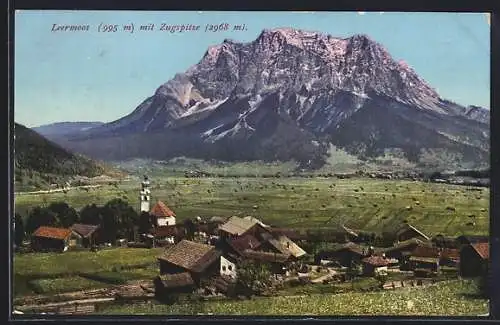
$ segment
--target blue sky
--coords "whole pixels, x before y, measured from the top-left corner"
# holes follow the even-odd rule
[[[14,93],[15,121],[30,127],[59,121],[111,121],[126,115],[176,73],[182,72],[200,60],[208,46],[220,43],[226,38],[247,42],[253,40],[264,28],[287,27],[318,31],[338,37],[348,37],[358,33],[366,34],[387,48],[395,60],[404,60],[443,97],[465,105],[478,105],[490,108],[490,30],[485,13],[420,13],[336,12],[173,12],[115,11],[17,11],[15,17],[15,54]],[[158,31],[138,31],[138,27],[149,23],[174,25],[179,24],[201,25],[200,31],[177,33]],[[100,23],[124,25],[134,23],[135,32],[98,33],[97,29]],[[204,32],[206,24],[223,24],[246,24],[247,31],[234,31]],[[89,32],[51,32],[53,24],[65,25],[90,24]]]

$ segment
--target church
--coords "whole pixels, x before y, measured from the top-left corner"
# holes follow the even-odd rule
[[[152,208],[150,207],[151,201],[150,181],[147,176],[144,176],[144,180],[142,181],[140,195],[140,211],[141,213],[145,212],[150,214],[153,218],[153,222],[156,227],[172,226],[176,224],[176,216],[174,212],[163,202],[159,200],[156,203]]]

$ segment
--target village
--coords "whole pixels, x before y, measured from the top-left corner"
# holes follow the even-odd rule
[[[314,233],[300,229],[274,227],[253,216],[240,217],[198,216],[182,223],[177,222],[175,212],[159,199],[153,205],[149,179],[146,175],[141,184],[139,211],[150,215],[152,227],[147,232],[136,234],[134,241],[117,238],[116,242],[103,242],[101,226],[96,224],[74,224],[67,228],[41,226],[31,234],[30,249],[37,252],[65,252],[77,249],[96,251],[103,249],[138,248],[163,248],[163,252],[157,258],[157,276],[137,286],[126,286],[116,291],[111,299],[132,303],[153,299],[160,303],[171,304],[196,295],[204,298],[249,299],[255,296],[271,295],[284,286],[304,286],[333,283],[348,283],[360,278],[375,278],[376,285],[365,290],[395,290],[406,287],[419,287],[454,278],[487,278],[489,258],[488,236],[470,236],[462,235],[455,238],[439,236],[431,238],[416,227],[408,223],[402,224],[387,240],[378,242],[344,224],[340,225],[337,231]],[[69,313],[79,313],[78,307],[71,307]],[[50,312],[50,308],[39,307],[40,312]]]

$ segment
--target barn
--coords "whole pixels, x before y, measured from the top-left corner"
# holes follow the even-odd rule
[[[72,247],[75,247],[81,244],[81,236],[75,232],[68,228],[60,228],[44,226],[40,226],[32,235],[31,240],[31,245],[34,250],[39,251],[56,251],[63,252],[67,250]]]
[[[99,225],[79,224],[74,224],[71,228],[72,231],[78,234],[81,238],[81,243],[83,247],[90,247],[95,246],[97,237],[98,235],[98,231],[100,227]]]

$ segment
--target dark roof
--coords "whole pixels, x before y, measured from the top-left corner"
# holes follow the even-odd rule
[[[430,240],[430,238],[425,234],[419,230],[415,227],[409,224],[407,224],[401,228],[396,234],[398,236],[405,232],[410,230],[416,233],[426,239],[426,240]]]
[[[176,245],[166,250],[162,255],[157,258],[160,260],[165,261],[190,271],[199,273],[204,271],[207,267],[219,258],[221,254],[215,247],[190,241],[186,240],[183,240]]]
[[[219,229],[230,234],[234,235],[238,235],[238,236],[243,234],[255,225],[258,223],[254,220],[250,220],[241,218],[234,216],[233,216],[225,223],[219,226]]]
[[[371,265],[377,267],[383,266],[387,266],[394,263],[397,263],[397,260],[380,256],[372,255],[374,256],[367,257],[363,259],[362,260],[363,263]]]
[[[158,201],[151,210],[150,213],[152,215],[158,217],[165,217],[176,216],[174,212],[165,205],[166,204],[161,201]]]
[[[439,248],[435,247],[419,246],[418,246],[412,251],[411,255],[417,257],[429,257],[436,258],[440,256],[440,252]]]
[[[245,250],[248,249],[256,249],[260,247],[261,243],[258,239],[253,236],[249,234],[245,234],[247,235],[244,235],[228,241],[228,243],[236,252],[241,253]]]
[[[437,263],[439,262],[439,258],[435,257],[428,257],[412,256],[411,258],[410,256],[410,261],[422,262],[427,263]]]
[[[99,225],[81,224],[75,224],[70,228],[74,231],[80,235],[85,238],[91,235],[97,230],[98,230],[100,226]]]
[[[175,288],[189,286],[193,286],[194,282],[189,272],[185,272],[183,273],[171,274],[167,274],[158,276],[158,278],[162,284],[165,288]]]
[[[36,237],[40,237],[53,239],[64,240],[70,236],[72,232],[72,230],[68,228],[57,228],[53,227],[41,226],[34,232],[32,236]]]
[[[256,251],[247,249],[243,252],[243,256],[248,259],[266,262],[275,263],[283,263],[287,261],[289,259],[290,255],[275,253]]]
[[[489,259],[489,243],[475,243],[470,245],[472,246],[472,247],[478,254],[482,259]]]
[[[456,238],[458,239],[456,240],[468,243],[482,243],[489,242],[489,236],[473,235],[462,235]]]
[[[362,248],[358,245],[354,243],[350,242],[348,242],[341,247],[334,251],[338,252],[343,251],[348,251],[356,254],[362,256],[366,255],[365,254]]]

